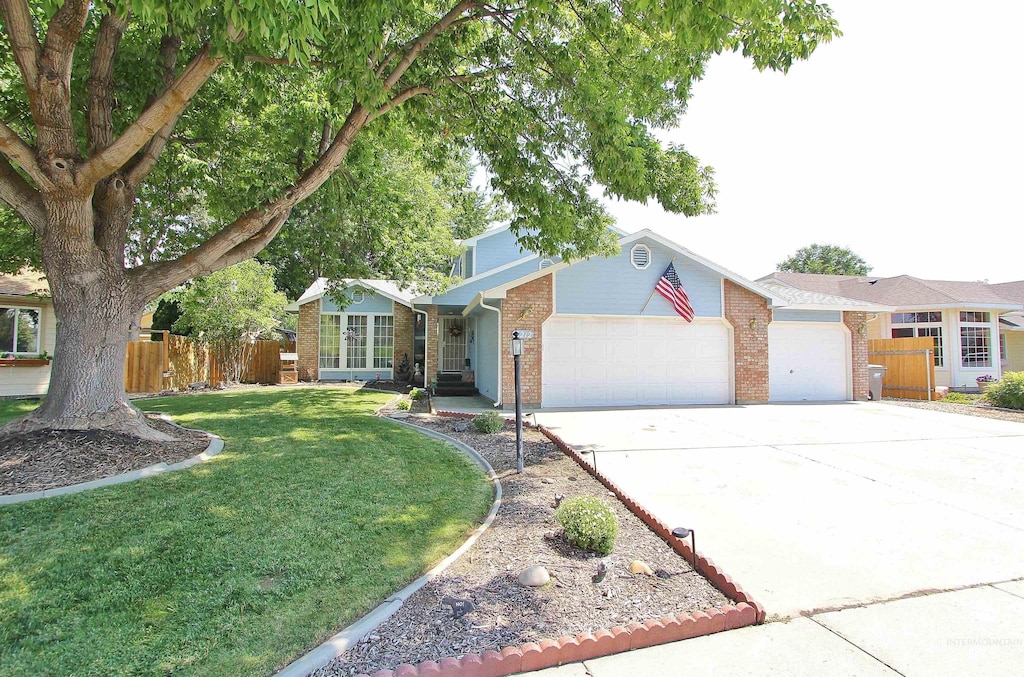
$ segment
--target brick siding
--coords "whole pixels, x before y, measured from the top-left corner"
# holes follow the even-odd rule
[[[515,408],[515,394],[514,361],[510,353],[511,332],[516,329],[533,330],[534,336],[526,342],[521,360],[522,392],[523,406],[540,407],[542,396],[542,324],[551,316],[553,309],[553,294],[552,278],[549,274],[509,290],[502,305],[503,347],[501,351],[502,386],[502,402],[504,408]]]
[[[439,309],[437,305],[430,305],[426,307],[427,314],[425,331],[426,353],[424,371],[426,380],[425,383],[429,384],[431,379],[435,378],[438,370],[439,364],[438,358],[439,350]]]
[[[725,317],[734,328],[734,347],[735,399],[737,404],[758,403],[767,402],[769,398],[769,376],[768,327],[771,321],[771,312],[768,308],[766,299],[726,279],[724,283],[724,297]],[[751,327],[751,319],[755,320]]]
[[[396,302],[393,306],[394,328],[394,356],[393,365],[396,372],[403,359],[404,355],[408,355],[410,372],[411,374],[415,358],[414,353],[414,314],[412,309]]]
[[[854,400],[864,401],[868,399],[869,387],[867,321],[866,312],[843,312],[843,322],[849,328],[851,335],[851,354],[852,388]]]
[[[319,341],[319,328],[321,301],[317,299],[300,306],[297,328],[296,348],[298,356],[297,368],[299,379],[303,381],[318,381]]]

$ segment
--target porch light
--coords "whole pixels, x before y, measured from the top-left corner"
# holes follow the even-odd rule
[[[515,357],[523,356],[524,340],[519,338],[519,332],[515,330],[512,334],[511,347],[511,354]]]
[[[695,530],[682,527],[673,528],[672,533],[673,536],[682,540],[690,537],[691,541],[692,559],[692,564],[694,571],[697,571],[695,540]]]

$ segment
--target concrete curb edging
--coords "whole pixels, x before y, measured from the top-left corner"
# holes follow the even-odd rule
[[[223,439],[212,433],[201,430],[186,428],[175,423],[165,414],[161,414],[159,418],[179,429],[206,434],[211,440],[205,450],[196,456],[171,464],[161,462],[147,467],[113,476],[67,486],[20,494],[0,496],[0,506],[11,505],[36,500],[79,493],[93,489],[125,483],[184,469],[208,460],[222,451],[224,447]]]
[[[359,620],[331,637],[316,648],[297,659],[276,673],[273,677],[303,677],[325,665],[346,651],[392,616],[406,600],[431,580],[443,572],[474,544],[493,522],[502,502],[502,486],[492,467],[476,450],[457,440],[438,432],[386,417],[381,417],[395,424],[410,428],[427,436],[450,444],[464,453],[488,476],[494,488],[494,501],[485,519],[463,544],[437,565],[405,587],[389,596],[377,607]],[[398,398],[378,409],[378,416],[380,410],[397,400]]]
[[[765,616],[765,610],[710,559],[698,553],[697,569],[715,587],[739,603],[690,613],[605,629],[572,637],[566,636],[494,651],[442,659],[439,664],[429,660],[417,665],[403,664],[394,669],[375,672],[371,677],[499,677],[593,659],[604,656],[762,623]],[[587,465],[578,452],[545,427],[535,426],[579,465],[615,494],[625,505],[677,552],[690,560],[693,554],[688,545],[671,536],[671,530],[638,504],[607,478]],[[476,415],[459,412],[438,411],[437,416],[472,419]]]

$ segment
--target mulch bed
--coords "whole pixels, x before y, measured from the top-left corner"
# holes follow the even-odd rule
[[[369,674],[401,665],[465,655],[579,634],[701,610],[732,603],[601,485],[538,431],[525,429],[525,473],[515,473],[515,432],[510,426],[494,436],[475,432],[471,424],[463,433],[455,430],[466,422],[416,413],[404,421],[440,431],[473,447],[491,463],[503,484],[503,502],[491,527],[448,569],[413,595],[395,614],[358,645],[313,674],[321,676]],[[614,508],[619,520],[619,533],[614,552],[603,560],[611,568],[602,582],[592,582],[602,558],[575,548],[566,541],[554,516],[554,496],[599,496]],[[540,588],[525,587],[517,581],[520,572],[539,563],[551,573],[551,582]],[[442,601],[447,596],[470,600],[477,609],[457,620]],[[629,565],[634,558],[646,562],[658,575],[630,574]]]
[[[108,477],[143,468],[162,462],[170,464],[192,457],[204,451],[209,446],[210,438],[201,432],[187,431],[172,425],[155,416],[148,416],[148,422],[154,428],[178,438],[173,442],[159,442],[142,440],[122,433],[103,431],[39,431],[0,438],[0,495],[11,495],[56,488]]]
[[[913,408],[947,412],[994,419],[1024,423],[1024,411],[1010,411],[1003,409],[998,409],[984,402],[969,404],[954,403],[941,401],[905,400],[890,398],[883,398],[883,403]]]

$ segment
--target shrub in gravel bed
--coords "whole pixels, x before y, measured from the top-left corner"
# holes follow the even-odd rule
[[[414,388],[410,391],[409,395],[412,400],[418,400],[422,399],[424,395],[424,391],[418,388]]]
[[[593,496],[581,496],[564,500],[556,511],[555,516],[565,531],[566,539],[577,547],[604,555],[610,554],[613,550],[618,531],[618,522],[615,512],[607,503]]]
[[[476,430],[482,433],[489,434],[494,434],[500,432],[504,425],[504,419],[501,415],[494,411],[490,411],[476,416],[473,420],[473,424]]]
[[[408,411],[411,407],[411,402],[407,400],[400,400],[396,405],[397,410]]]
[[[990,385],[986,393],[986,398],[995,406],[1004,408],[1024,410],[1024,372],[1008,372],[1003,374],[1001,380]]]

